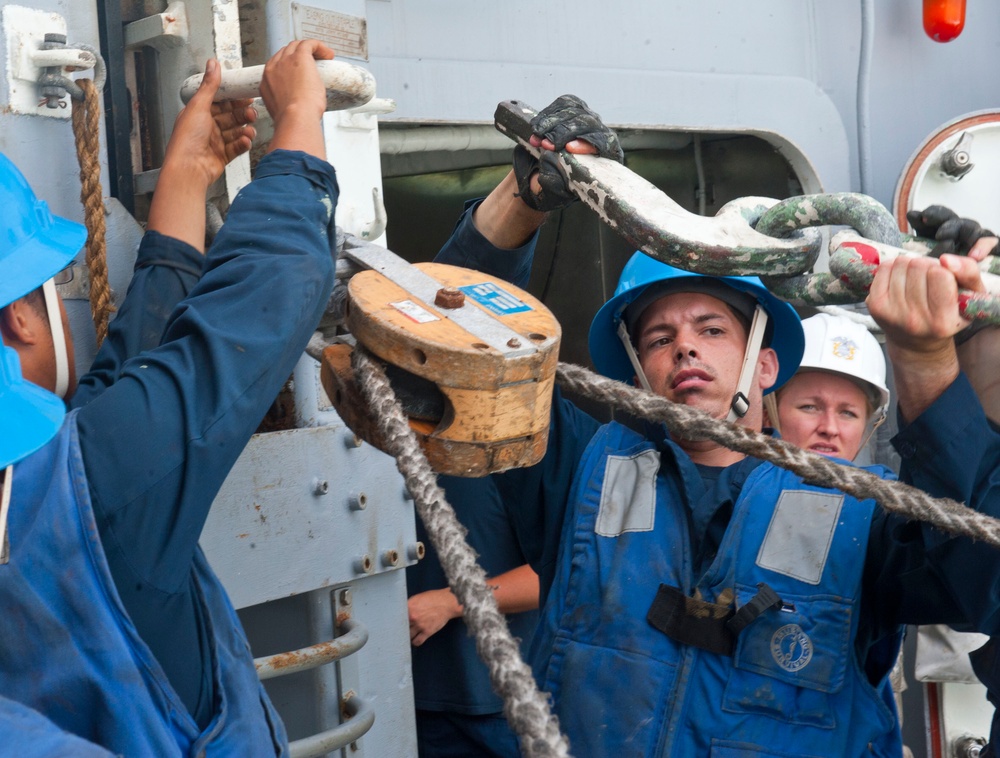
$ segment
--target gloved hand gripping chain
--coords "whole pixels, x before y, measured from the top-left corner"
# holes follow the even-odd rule
[[[684,209],[664,193],[620,163],[595,155],[548,152],[549,159],[562,173],[569,188],[605,222],[638,249],[675,267],[707,275],[758,275],[775,295],[795,305],[833,305],[863,302],[878,261],[900,255],[927,255],[935,243],[899,233],[891,213],[872,198],[856,193],[819,194],[779,200],[751,197],[728,202],[714,217],[697,216]],[[965,293],[961,305],[964,317],[1000,325],[1000,278],[993,273],[1000,270],[996,257],[990,256],[980,264],[988,294]],[[542,152],[529,144],[536,111],[518,100],[500,103],[494,116],[497,129],[536,156]],[[835,236],[830,245],[830,272],[812,272],[821,252],[822,238],[815,226],[851,226],[854,235]],[[864,255],[857,251],[857,244],[867,245]]]

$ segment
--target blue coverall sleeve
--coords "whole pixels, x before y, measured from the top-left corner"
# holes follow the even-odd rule
[[[141,240],[131,280],[122,306],[109,324],[107,336],[88,372],[80,380],[79,385],[70,403],[71,408],[82,407],[116,381],[122,365],[128,358],[155,347],[160,343],[165,325],[174,308],[190,291],[201,276],[205,256],[192,246],[154,231],[148,231]]]
[[[114,754],[100,746],[62,729],[48,718],[37,711],[23,704],[0,697],[0,731],[4,736],[3,754],[22,758],[51,758],[55,756],[72,756],[76,758],[114,758]]]
[[[545,457],[534,466],[493,475],[498,490],[511,516],[517,538],[528,562],[539,575],[541,602],[543,606],[555,574],[555,566],[567,511],[568,500],[577,465],[590,439],[599,427],[597,421],[564,398],[556,387],[553,399],[548,443]],[[480,201],[470,201],[451,236],[434,261],[475,269],[502,278],[518,286],[526,287],[530,274],[537,234],[522,247],[511,250],[494,247],[476,228],[471,216]]]
[[[946,623],[994,635],[1000,633],[1000,550],[984,542],[951,535],[923,523],[910,521],[878,511],[872,533],[878,542],[869,550],[870,559],[880,556],[875,597],[898,611],[897,623]],[[900,478],[936,497],[949,497],[993,517],[1000,517],[1000,432],[987,418],[964,373],[921,416],[900,431],[892,442],[902,458]]]
[[[335,238],[333,214],[339,192],[331,165],[302,153],[276,150],[260,161],[254,181],[235,198],[226,222],[206,256],[203,277],[171,313],[158,346],[122,361],[115,383],[81,408],[78,417],[80,439],[92,497],[106,547],[117,538],[120,526],[131,539],[139,522],[150,537],[139,566],[132,566],[138,580],[168,594],[185,585],[199,535],[210,506],[228,472],[292,370],[320,318],[334,281],[331,242]],[[140,335],[131,342],[132,348],[144,341]]]
[[[521,288],[526,288],[530,277],[534,252],[538,237],[537,232],[522,247],[511,249],[496,248],[476,229],[472,216],[482,199],[466,202],[464,211],[455,227],[452,235],[435,258],[435,262],[444,263],[476,270],[505,280]]]

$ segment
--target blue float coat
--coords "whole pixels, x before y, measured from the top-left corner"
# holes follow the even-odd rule
[[[204,623],[212,705],[206,725],[196,722],[137,631],[120,599],[106,561],[92,508],[76,425],[78,411],[70,412],[55,439],[14,466],[12,502],[31,506],[11,508],[9,526],[12,537],[9,562],[0,570],[0,593],[5,607],[17,610],[0,616],[0,667],[3,693],[42,713],[62,729],[125,756],[205,756],[211,758],[284,755],[287,740],[286,734],[257,677],[236,614],[200,550],[196,551],[189,569],[195,600]],[[10,755],[20,755],[24,734],[8,734],[5,746]],[[172,628],[172,618],[162,618],[162,627]]]
[[[205,257],[175,240],[151,232],[143,240],[129,292],[94,363],[73,400],[83,461],[101,543],[124,609],[186,707],[204,727],[215,708],[207,625],[198,599],[194,569],[198,538],[212,502],[230,469],[293,368],[320,317],[333,283],[334,210],[339,193],[332,166],[303,153],[276,150],[261,160],[252,183],[240,192],[219,235]]]
[[[0,697],[0,722],[8,741],[7,746],[11,748],[11,735],[17,735],[17,743],[16,747],[18,758],[70,758],[114,758],[114,754],[94,744],[60,728],[40,713],[20,703]]]
[[[1000,563],[996,550],[985,543],[951,537],[924,524],[912,523],[876,507],[872,520],[862,581],[860,616],[852,645],[856,663],[872,682],[879,682],[892,666],[899,625],[914,623],[963,624],[989,634],[1000,632]],[[902,457],[901,478],[936,496],[948,496],[995,516],[1000,515],[1000,436],[988,421],[963,374],[917,419],[905,426],[892,442]],[[548,451],[540,464],[494,476],[501,494],[511,507],[526,555],[540,577],[543,606],[565,588],[554,582],[557,566],[562,566],[572,524],[570,496],[584,451],[600,425],[557,393],[554,399]],[[724,537],[738,492],[758,461],[746,460],[723,471],[714,488],[706,490],[700,474],[681,450],[676,460],[664,459],[663,466],[690,512],[686,540],[695,559],[694,577],[708,569]],[[471,204],[436,260],[461,265],[505,277],[522,287],[526,285],[534,243],[515,251],[497,250],[482,237],[471,222]],[[537,671],[543,669],[548,652],[540,647],[533,662]],[[651,429],[647,436],[656,441],[657,432]]]

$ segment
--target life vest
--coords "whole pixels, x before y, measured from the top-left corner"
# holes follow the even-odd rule
[[[10,561],[0,569],[0,694],[38,711],[62,729],[125,756],[207,756],[211,758],[282,755],[287,752],[287,738],[283,726],[257,678],[248,644],[227,595],[199,549],[192,568],[212,644],[211,661],[216,703],[211,721],[205,731],[199,729],[126,613],[111,577],[95,522],[73,414],[69,415],[57,436],[37,452],[15,465],[8,525]],[[18,733],[6,733],[4,749],[18,755]]]
[[[672,441],[673,459],[639,434],[614,423],[602,427],[587,447],[574,481],[556,576],[533,646],[538,679],[553,696],[556,711],[574,754],[584,756],[820,756],[901,755],[901,743],[888,676],[872,687],[855,655],[863,571],[874,501],[860,502],[837,491],[807,486],[795,475],[766,463],[755,468],[744,484],[717,555],[703,576],[693,576],[688,504],[697,474],[688,457]],[[680,597],[716,606],[749,607],[765,585],[780,599],[753,616],[733,639],[729,653],[709,652],[695,635],[692,644],[682,643],[652,625],[647,618],[662,586]]]

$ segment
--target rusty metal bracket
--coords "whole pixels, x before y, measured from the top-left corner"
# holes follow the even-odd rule
[[[348,617],[339,626],[340,634],[331,640],[296,650],[254,659],[254,663],[259,679],[264,680],[308,670],[339,660],[360,650],[367,642],[369,635],[368,629],[358,621]]]

